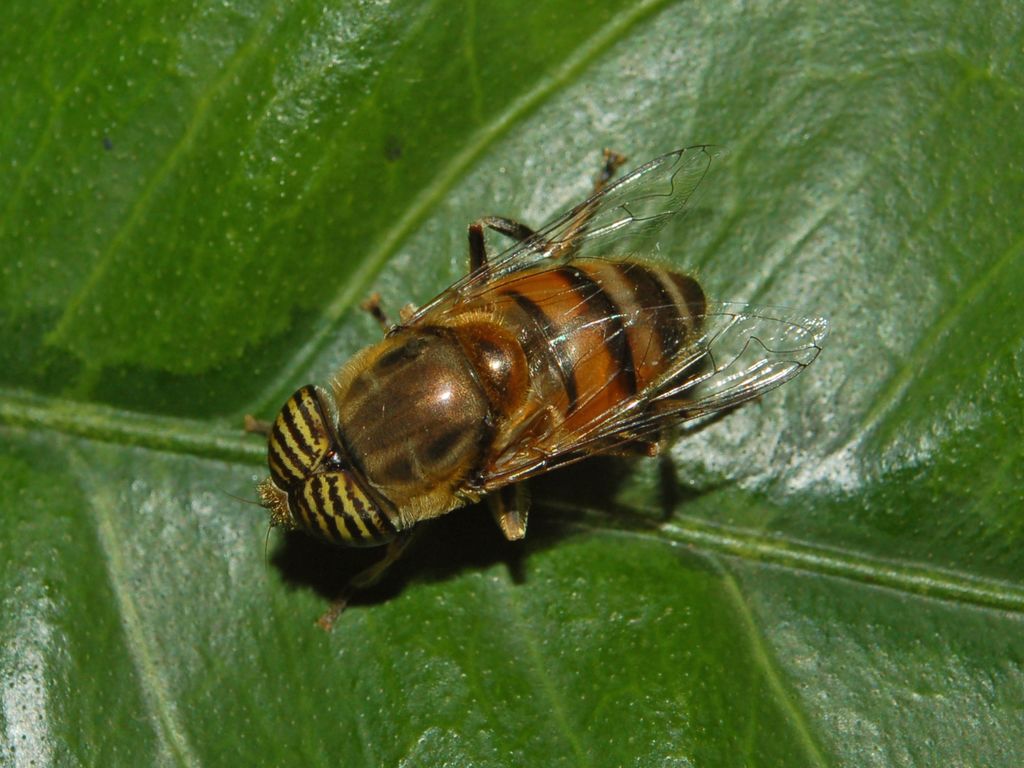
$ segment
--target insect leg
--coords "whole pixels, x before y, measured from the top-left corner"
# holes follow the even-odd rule
[[[594,181],[593,195],[596,195],[604,190],[617,171],[628,159],[626,156],[606,148],[603,151],[603,159],[604,163],[600,172],[595,176]]]
[[[399,319],[402,324],[407,323],[416,313],[417,309],[416,304],[408,303],[399,310]]]
[[[601,169],[594,179],[592,197],[581,207],[574,220],[555,246],[551,248],[551,257],[557,259],[571,259],[577,254],[593,214],[598,208],[601,201],[599,196],[605,189],[617,171],[627,160],[626,156],[605,148],[603,155],[603,164]]]
[[[625,442],[615,442],[605,451],[609,454],[624,457],[634,457],[638,456],[652,458],[658,456],[661,452],[661,446],[658,440],[639,438],[620,437],[615,440],[622,440]]]
[[[470,225],[468,229],[470,260],[470,273],[486,264],[488,260],[483,232],[485,227],[518,241],[522,241],[532,237],[535,233],[533,229],[519,222],[507,218],[495,216],[488,216],[477,220]]]
[[[378,323],[384,332],[386,333],[392,325],[389,320],[381,305],[381,296],[379,292],[374,291],[369,297],[360,304],[360,308],[370,314]]]
[[[377,562],[353,576],[341,593],[332,602],[327,611],[317,620],[317,624],[326,631],[331,631],[334,623],[343,611],[355,593],[369,588],[379,583],[391,566],[401,558],[414,537],[417,529],[413,529],[402,533],[388,544],[384,556]]]
[[[537,250],[550,251],[553,257],[573,256],[578,247],[578,241],[585,232],[587,224],[597,206],[597,201],[593,198],[603,191],[618,170],[626,161],[627,157],[606,148],[603,155],[603,164],[599,173],[595,176],[591,201],[593,205],[588,205],[580,211],[578,219],[568,231],[563,241],[556,246],[544,241],[536,243]],[[483,233],[485,227],[521,242],[535,236],[536,232],[530,227],[514,220],[498,216],[488,216],[477,220],[470,225],[468,232],[470,261],[469,270],[473,272],[485,266],[489,262]]]
[[[518,483],[510,486],[506,486],[491,494],[487,497],[493,516],[507,539],[511,541],[522,539],[525,535],[530,501],[528,487],[525,483]]]
[[[245,414],[244,419],[244,431],[247,433],[257,434],[265,436],[269,436],[272,427],[272,423],[267,421],[261,420],[256,418],[250,414]]]
[[[474,224],[478,226],[485,226],[490,229],[518,241],[526,240],[536,234],[534,230],[528,226],[517,221],[503,217],[497,216],[488,216],[477,220]]]

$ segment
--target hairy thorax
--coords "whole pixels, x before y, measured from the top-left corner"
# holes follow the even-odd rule
[[[375,490],[396,506],[400,518],[420,519],[440,515],[462,502],[452,497],[452,490],[461,485],[478,468],[489,433],[489,405],[485,394],[458,341],[430,331],[404,331],[363,352],[341,371],[333,386],[338,408],[340,436],[351,456]]]

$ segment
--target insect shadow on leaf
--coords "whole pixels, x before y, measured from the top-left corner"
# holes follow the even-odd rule
[[[620,487],[631,475],[640,457],[598,456],[530,481],[535,503],[529,537],[510,543],[495,526],[485,503],[472,504],[428,523],[403,556],[377,585],[354,593],[347,606],[374,605],[389,602],[413,582],[428,583],[449,581],[464,572],[481,572],[497,565],[503,565],[512,583],[528,587],[527,562],[532,555],[555,547],[568,538],[596,533],[602,529],[654,531],[699,493],[679,486],[671,459],[667,452],[658,457],[657,484],[658,513],[643,512],[615,501]],[[287,584],[296,589],[310,589],[326,599],[334,599],[354,577],[380,559],[378,550],[342,548],[298,531],[285,531],[279,544],[273,545],[270,561]]]

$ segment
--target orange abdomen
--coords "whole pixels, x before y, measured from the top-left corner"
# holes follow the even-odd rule
[[[525,393],[508,387],[503,396],[510,403],[531,401],[555,407],[562,417],[561,431],[573,431],[603,417],[619,404],[641,391],[671,366],[678,354],[698,333],[706,307],[705,294],[694,279],[651,264],[582,257],[567,264],[537,267],[514,273],[494,282],[466,311],[487,318],[503,329],[516,331],[526,367],[526,376],[511,376],[529,389]]]

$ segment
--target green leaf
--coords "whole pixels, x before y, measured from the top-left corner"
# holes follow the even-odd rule
[[[0,443],[0,761],[5,764],[200,765],[1020,765],[1024,759],[1024,309],[1024,239],[1019,224],[1024,188],[1024,12],[1014,3],[703,5],[682,2],[505,4],[108,2],[91,8],[11,1],[0,34]],[[380,332],[356,304],[379,289],[389,311],[430,298],[466,269],[465,225],[492,212],[538,224],[582,198],[606,145],[641,161],[698,141],[727,146],[696,209],[661,240],[661,258],[698,274],[712,295],[828,314],[834,330],[820,359],[796,381],[676,443],[670,464],[601,459],[536,482],[530,536],[508,545],[479,506],[441,519],[381,588],[359,598],[328,635],[313,625],[332,591],[375,556],[272,535],[265,555],[266,512],[241,503],[265,471],[262,442],[240,432],[244,413],[270,418],[295,386],[323,380]]]

